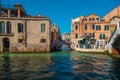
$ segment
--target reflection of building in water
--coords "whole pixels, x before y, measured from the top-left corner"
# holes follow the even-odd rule
[[[53,73],[54,72],[53,80],[72,80],[73,76],[73,72],[72,74],[73,69],[72,62],[70,58],[70,52],[64,51],[66,52],[60,53],[62,52],[58,53],[57,54],[57,55],[55,53],[51,54],[51,59],[52,63],[50,67],[50,69]],[[52,56],[52,55],[56,55],[56,56]]]
[[[57,24],[53,24],[52,26],[51,24],[51,43],[55,43],[60,40],[60,30]]]
[[[52,76],[53,76],[53,72],[49,72],[49,66],[51,62],[50,58],[50,54],[49,53],[47,54],[46,52],[46,55],[40,54],[35,55],[37,54],[32,55],[34,54],[27,55],[26,53],[24,56],[24,54],[20,56],[17,57],[17,56],[13,58],[11,58],[13,62],[11,65],[12,66],[14,66],[11,70],[13,73],[12,77],[16,78],[20,77],[19,78],[21,77],[21,80],[25,78],[25,79],[29,80],[38,79],[44,79],[48,77],[48,78]]]
[[[10,63],[11,62],[10,59],[9,54],[3,54],[2,58],[3,56],[3,60],[1,61],[0,62],[1,62],[0,69],[1,67],[0,72],[0,80],[11,80],[12,79],[11,76],[11,70],[10,66],[11,68]]]

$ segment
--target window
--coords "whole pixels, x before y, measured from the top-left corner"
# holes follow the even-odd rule
[[[103,34],[103,39],[105,39],[105,34]]]
[[[41,26],[41,32],[45,32],[45,30],[46,24],[42,23]]]
[[[95,29],[95,25],[93,23],[92,27],[93,31]]]
[[[76,24],[75,29],[78,30],[78,25],[77,26]]]
[[[2,20],[2,22],[0,22],[0,34],[5,34],[5,24]]]
[[[100,34],[100,39],[105,39],[106,35],[105,37],[105,34]]]
[[[0,21],[0,34],[2,34],[2,26]]]
[[[90,21],[93,19],[89,18],[89,22]]]
[[[97,21],[99,21],[99,18],[96,18]]]
[[[96,30],[101,30],[101,26],[99,25],[97,25],[96,28]]]
[[[6,32],[7,34],[11,34],[11,22],[7,22],[6,27]]]
[[[40,41],[41,43],[45,43],[46,41],[46,39],[41,39]]]
[[[91,19],[94,21],[94,18]]]
[[[85,30],[89,29],[88,28],[88,27],[85,23]]]
[[[23,34],[24,30],[24,27],[22,23],[18,23],[18,30],[19,34],[21,31]]]
[[[120,27],[120,21],[119,23],[119,29]]]
[[[87,18],[84,18],[85,21],[87,21]]]
[[[102,39],[102,34],[100,34],[100,39]]]
[[[90,34],[92,35],[90,36],[95,37],[95,34],[93,33]]]
[[[84,35],[87,35],[87,33],[84,33]]]
[[[104,30],[109,30],[109,25],[105,25],[104,28]]]
[[[24,41],[22,39],[18,39],[18,43],[22,43]]]
[[[76,40],[78,38],[78,34],[76,32],[75,36]]]

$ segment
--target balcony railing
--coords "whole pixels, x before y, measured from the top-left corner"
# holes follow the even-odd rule
[[[99,39],[108,39],[108,37],[99,37]]]

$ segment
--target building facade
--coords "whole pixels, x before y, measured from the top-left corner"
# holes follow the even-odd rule
[[[72,20],[72,25],[71,28],[72,26],[71,30],[72,28],[71,32],[72,30],[71,35],[72,44],[71,46],[73,49],[78,48],[83,48],[98,49],[105,49],[108,42],[111,36],[117,28],[117,22],[119,21],[120,17],[120,6],[119,6],[115,8],[101,19],[100,16],[93,14],[91,14],[87,16],[81,16],[77,18],[73,19]]]
[[[71,39],[71,34],[69,33],[63,33],[62,36],[62,40],[66,41],[70,41]]]
[[[105,21],[100,20],[100,16],[98,16],[94,14],[90,14],[90,15],[84,17],[80,16],[79,19],[80,20],[76,22],[75,20],[75,23],[73,19],[72,30],[72,38],[73,44],[76,44],[75,47],[84,48],[82,47],[89,48],[105,48],[105,44],[106,45],[108,40],[110,37],[110,33],[109,29],[110,27],[110,23]]]
[[[58,24],[55,24],[51,25],[51,43],[52,43],[56,42],[60,40],[60,30],[58,26],[56,25]]]
[[[58,26],[56,25],[58,24],[54,24],[52,25],[51,26],[51,42],[50,47],[51,51],[54,51],[59,49],[60,45],[60,39],[61,41],[60,34],[60,30]]]
[[[23,7],[19,4],[15,4],[15,5],[11,7],[7,5],[7,7],[4,7],[4,5],[1,5],[0,20],[0,52],[6,51],[15,52],[46,52],[50,51],[50,18],[42,16],[31,16],[27,15]]]

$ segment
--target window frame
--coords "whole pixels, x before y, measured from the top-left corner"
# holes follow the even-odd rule
[[[78,39],[78,33],[75,34],[75,39]]]
[[[21,23],[16,24],[18,25],[18,33],[24,33],[24,25],[25,24]]]
[[[40,43],[46,43],[46,39],[44,38],[42,39],[40,39]]]
[[[100,34],[99,39],[105,39],[106,37],[106,35],[104,34]]]
[[[110,26],[109,28],[109,25],[105,25],[104,28],[104,30],[109,30]]]
[[[7,21],[6,26],[6,34],[11,34],[12,30],[11,32],[12,29],[11,28],[11,22],[9,21]]]
[[[41,23],[40,27],[41,31],[40,29],[41,33],[47,32],[46,31],[46,24],[45,23]]]
[[[94,30],[95,29],[95,25],[93,23],[92,25],[92,30]]]
[[[78,30],[78,25],[75,25],[75,30]]]
[[[96,31],[101,30],[101,25],[96,25]],[[99,28],[98,29],[98,27],[99,27]]]
[[[86,23],[84,27],[86,31],[87,29],[88,31],[88,25]]]
[[[23,39],[19,38],[18,41],[18,43],[23,43]]]
[[[5,34],[6,30],[5,29],[5,22],[3,21],[0,22],[1,33],[0,34]]]

